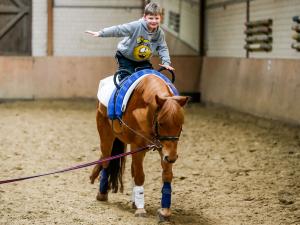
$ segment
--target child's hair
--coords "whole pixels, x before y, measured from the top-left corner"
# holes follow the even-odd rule
[[[152,2],[148,3],[145,7],[144,14],[147,15],[161,15],[163,14],[162,9],[157,3]]]

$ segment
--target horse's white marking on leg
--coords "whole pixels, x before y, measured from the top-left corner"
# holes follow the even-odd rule
[[[137,208],[138,209],[143,209],[144,207],[144,190],[143,186],[135,186],[133,189],[134,197],[134,201]]]

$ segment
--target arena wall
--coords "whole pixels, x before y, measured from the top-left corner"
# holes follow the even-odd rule
[[[204,57],[202,61],[201,57],[187,56],[172,56],[176,72],[176,80],[175,84],[181,93],[201,93],[203,102],[225,106],[262,117],[285,121],[291,123],[300,124],[300,78],[297,73],[300,69],[300,60],[290,59],[257,59],[235,58],[222,58]],[[115,72],[116,64],[112,57],[64,57],[56,56],[54,57],[0,57],[0,99],[4,100],[11,99],[39,99],[86,98],[96,98],[99,80]],[[159,60],[154,58],[154,65],[158,64]]]
[[[232,108],[236,110],[267,118],[284,121],[289,123],[300,124],[300,79],[299,74],[300,68],[300,64],[299,60],[293,59],[257,59],[235,58],[220,58],[206,57],[203,59],[202,72],[202,76],[200,88],[202,96],[202,100],[207,103],[217,104]]]
[[[55,56],[53,57],[0,57],[0,99],[35,99],[52,98],[56,99],[67,98],[96,98],[99,80],[109,75],[112,75],[116,70],[116,63],[113,57],[69,57]],[[183,93],[194,93],[199,92],[199,88],[201,65],[201,57],[177,56],[172,57],[173,64],[176,69],[176,79],[175,84],[179,91]],[[158,58],[153,58],[153,64],[157,69],[159,61]]]

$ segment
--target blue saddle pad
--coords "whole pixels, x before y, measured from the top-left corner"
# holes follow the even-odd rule
[[[179,94],[177,90],[170,80],[165,76],[159,72],[155,70],[149,69],[145,69],[134,73],[125,80],[122,83],[120,88],[118,90],[116,87],[112,94],[109,101],[107,111],[109,119],[113,120],[122,117],[123,111],[122,107],[125,95],[128,90],[133,83],[142,76],[150,75],[153,74],[163,79],[170,88],[172,90],[173,94],[178,96]]]

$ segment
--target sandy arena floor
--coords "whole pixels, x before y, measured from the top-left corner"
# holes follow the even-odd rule
[[[300,224],[300,129],[290,127],[277,123],[221,109],[203,107],[195,103],[186,108],[186,122],[179,146],[179,157],[174,167],[173,196],[173,221],[178,225],[184,224],[197,225],[281,225]],[[157,224],[156,211],[160,207],[161,171],[158,152],[148,152],[145,162],[146,181],[145,186],[145,199],[148,218],[135,218],[130,204],[131,186],[131,179],[129,171],[131,158],[128,156],[125,178],[125,193],[110,194],[108,203],[102,203],[95,200],[98,184],[90,185],[89,180],[90,168],[9,184],[0,185],[0,225],[40,224],[105,225],[111,224],[132,225],[148,225]],[[47,172],[98,159],[98,139],[95,120],[95,101],[30,101],[28,102],[12,102],[0,104],[0,180]]]

